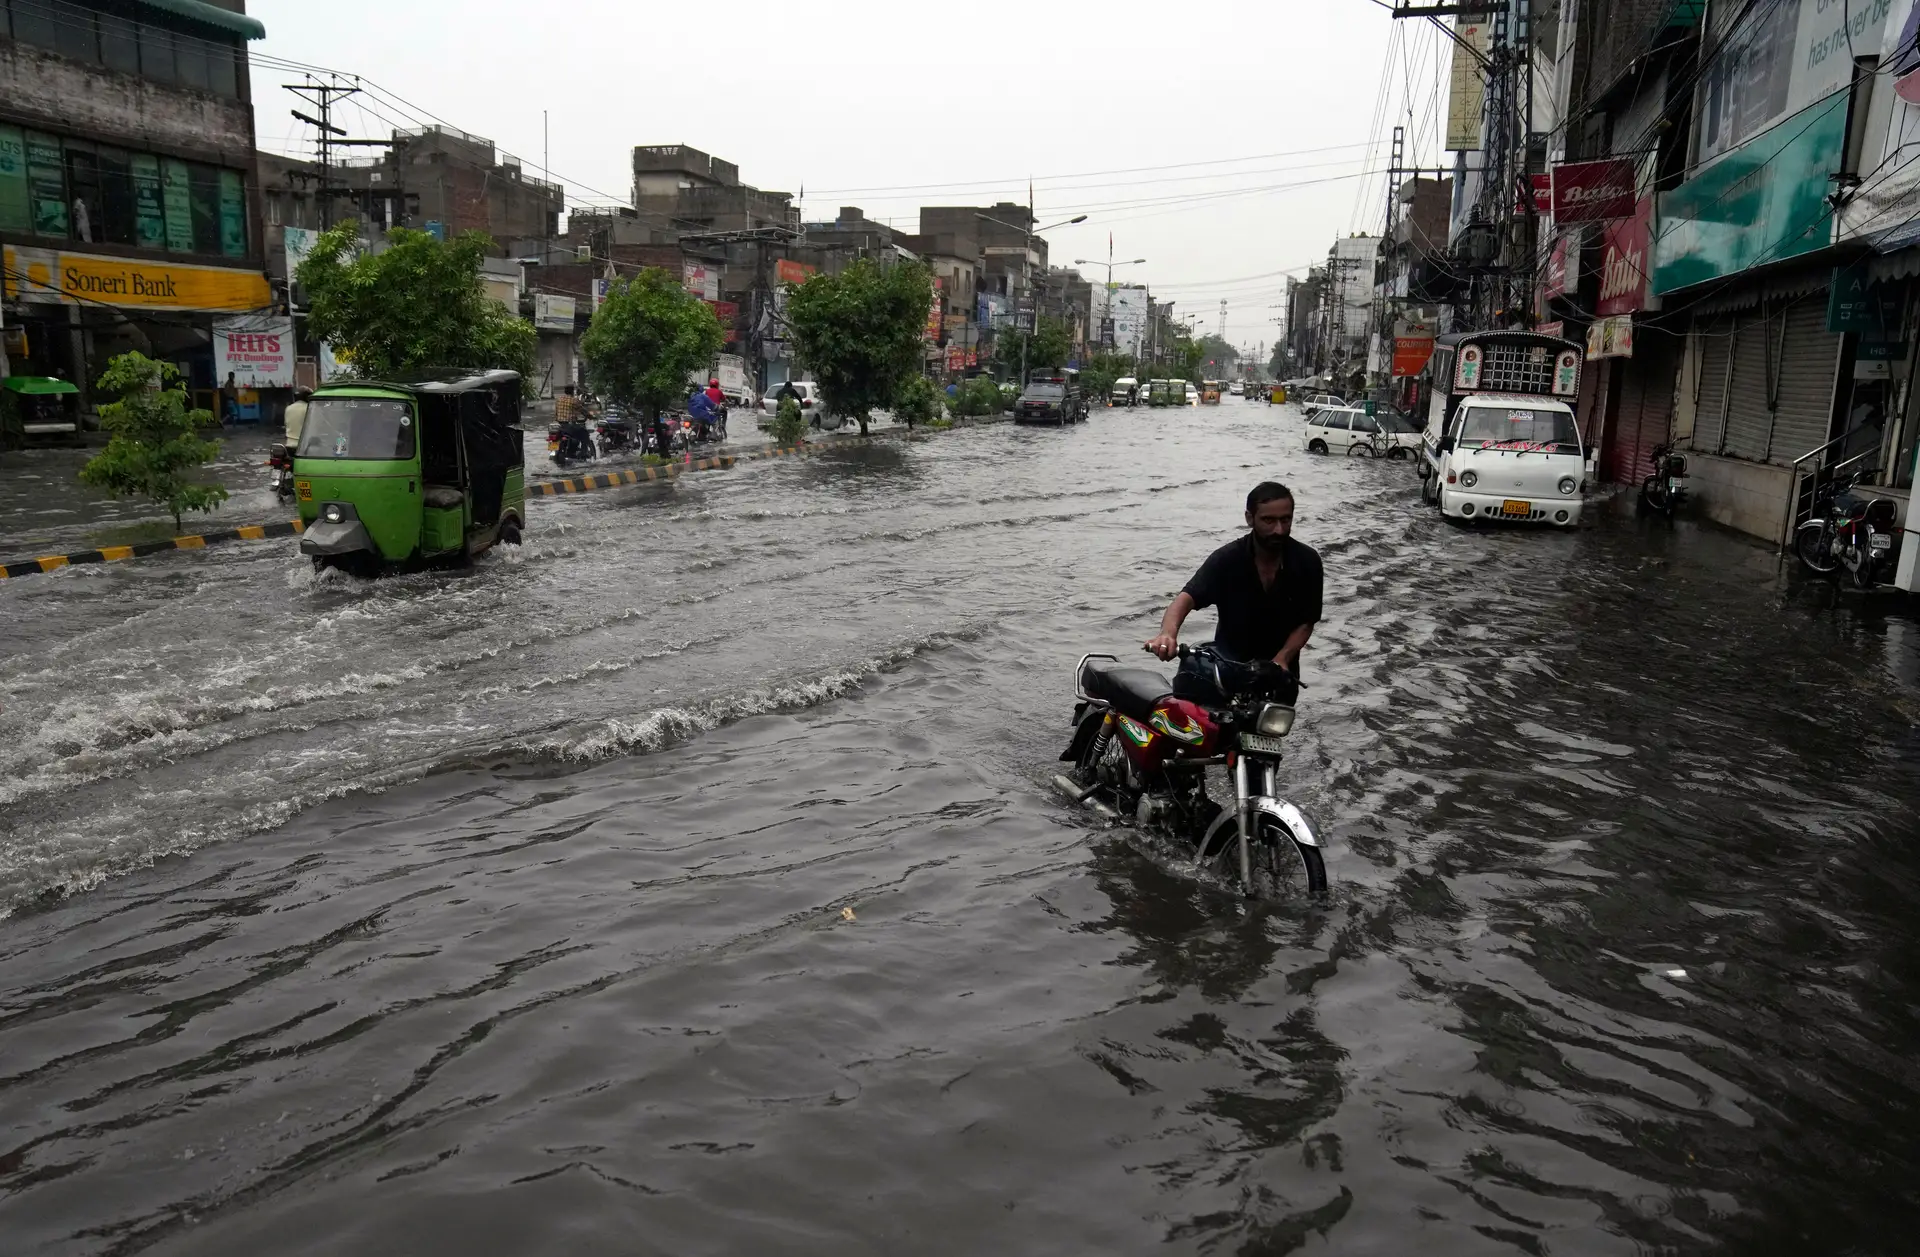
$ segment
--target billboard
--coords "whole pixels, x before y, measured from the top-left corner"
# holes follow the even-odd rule
[[[690,260],[683,263],[683,288],[689,294],[708,301],[718,300],[720,293],[720,268],[711,267]]]
[[[537,329],[551,331],[572,332],[575,325],[575,299],[571,296],[538,293],[534,294],[534,324]]]
[[[1648,308],[1653,204],[1653,195],[1638,200],[1633,216],[1606,223],[1601,232],[1602,266],[1596,313],[1604,317],[1630,313]]]
[[[1698,160],[1702,162],[1742,144],[1790,116],[1849,85],[1854,69],[1854,56],[1880,52],[1895,7],[1892,0],[1772,0],[1769,4],[1716,6],[1726,17],[1715,21],[1706,43],[1724,42],[1708,66],[1700,92]]]
[[[249,315],[215,319],[212,326],[215,379],[223,383],[231,373],[238,387],[250,389],[291,388],[294,383],[295,344],[293,324],[291,317],[268,317]]]
[[[780,259],[775,261],[775,276],[778,283],[799,285],[803,283],[818,271],[816,266],[786,259]]]
[[[1469,48],[1484,56],[1491,49],[1492,25],[1486,18],[1461,16],[1455,20],[1455,37],[1449,83],[1447,126],[1445,147],[1452,151],[1471,151],[1481,149],[1485,90],[1480,64]]]
[[[1868,175],[1841,211],[1842,237],[1869,237],[1883,251],[1912,242],[1920,223],[1920,156],[1920,5],[1911,0],[1893,0],[1881,48],[1880,77],[1875,81],[1872,116],[1876,119],[1868,142],[1879,141],[1880,149],[1877,159],[1871,151],[1861,154],[1860,163]],[[1883,98],[1888,108],[1884,130],[1876,124]]]

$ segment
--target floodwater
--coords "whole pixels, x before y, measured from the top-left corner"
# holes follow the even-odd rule
[[[535,504],[526,546],[457,571],[366,582],[316,577],[285,542],[60,571],[0,585],[0,1137],[0,1234],[12,1254],[930,1253],[1908,1253],[1920,1214],[1915,812],[1920,635],[1903,612],[1779,577],[1771,555],[1718,532],[1610,512],[1579,534],[1454,530],[1418,506],[1408,466],[1305,455],[1295,412],[1231,399],[1216,411],[1105,413],[1070,431],[986,427]],[[1330,897],[1248,909],[1049,793],[1080,652],[1133,650],[1206,550],[1235,534],[1246,488],[1272,474],[1296,487],[1300,536],[1323,554],[1329,582],[1287,785],[1327,830]]]

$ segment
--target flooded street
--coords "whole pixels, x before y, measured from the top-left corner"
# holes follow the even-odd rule
[[[1457,530],[1418,505],[1411,465],[1305,455],[1296,411],[1229,399],[1217,410],[1103,411],[1068,431],[983,427],[531,504],[527,544],[471,568],[367,582],[314,574],[290,542],[242,544],[0,583],[0,1154],[0,1231],[7,1254],[934,1253],[1904,1253],[1920,1215],[1915,820],[1920,798],[1920,629],[1900,606],[1781,579],[1772,554],[1724,534],[1605,508],[1578,534]],[[1285,784],[1328,833],[1329,899],[1246,909],[1050,791],[1082,652],[1133,653],[1204,554],[1239,531],[1247,488],[1284,479],[1328,576]]]

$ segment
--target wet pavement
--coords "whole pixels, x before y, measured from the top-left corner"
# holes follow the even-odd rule
[[[0,952],[0,1229],[8,1254],[987,1252],[1906,1253],[1920,1212],[1915,823],[1920,630],[1901,606],[1782,579],[1771,554],[1718,531],[1609,512],[1578,534],[1455,530],[1418,506],[1409,466],[1305,455],[1295,412],[1231,399],[1217,410],[1104,412],[1068,431],[987,427],[536,504],[525,545],[459,571],[364,583],[314,575],[285,542],[55,572],[0,587]],[[1132,650],[1206,550],[1235,533],[1246,488],[1271,474],[1299,493],[1299,534],[1325,557],[1329,616],[1315,636],[1287,785],[1329,833],[1330,898],[1247,909],[1049,793],[1080,652]]]

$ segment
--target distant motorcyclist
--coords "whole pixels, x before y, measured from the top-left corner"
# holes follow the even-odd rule
[[[1291,537],[1295,503],[1289,488],[1270,480],[1257,485],[1247,496],[1245,518],[1250,532],[1213,551],[1164,613],[1159,634],[1145,642],[1146,648],[1165,661],[1177,654],[1179,629],[1192,610],[1218,606],[1215,645],[1225,654],[1248,662],[1268,660],[1298,675],[1298,658],[1322,614],[1323,570],[1318,552]]]
[[[689,398],[687,405],[687,413],[694,426],[698,439],[706,440],[719,411],[706,390],[695,388]]]

